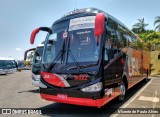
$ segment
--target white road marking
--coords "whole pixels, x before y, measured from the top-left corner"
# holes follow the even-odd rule
[[[157,97],[157,95],[158,91],[156,89],[155,94],[155,96],[153,100],[155,100]],[[153,105],[153,110],[155,107],[153,103]],[[154,114],[152,114],[152,117],[154,117]],[[158,99],[158,103],[159,101],[159,97]],[[157,102],[155,102],[155,106],[156,104]]]
[[[135,94],[135,96],[128,101],[126,103],[123,107],[122,105],[122,108],[126,108],[132,101],[136,99],[141,92],[152,82],[152,78],[151,81],[140,90]]]
[[[121,108],[126,108],[130,103],[134,101],[143,90],[152,82],[152,78],[151,81],[140,90],[132,97],[134,98],[130,98],[124,105],[123,104]],[[120,114],[116,114],[111,117],[116,117]]]
[[[153,110],[155,108],[153,104]],[[152,117],[154,117],[154,114],[152,114]]]
[[[154,103],[159,102],[159,98],[155,97],[151,97],[141,96],[137,99],[143,101],[147,101],[156,102]]]

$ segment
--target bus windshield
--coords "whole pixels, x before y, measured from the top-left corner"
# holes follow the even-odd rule
[[[0,69],[5,69],[5,61],[4,60],[0,60]]]
[[[96,64],[98,60],[99,52],[99,46],[97,43],[96,38],[94,35],[95,16],[85,16],[87,17],[82,17],[73,19],[53,25],[52,29],[54,33],[49,35],[48,34],[48,38],[46,38],[46,42],[44,50],[43,62],[44,64],[46,63],[51,64],[54,62],[60,64],[64,63],[64,61],[69,64],[73,64],[69,67],[72,67],[76,65],[72,65],[76,62],[80,65]],[[67,65],[68,64],[64,65],[67,66]]]
[[[24,63],[22,61],[18,61],[18,67],[24,67]]]
[[[16,63],[14,59],[12,62],[12,67],[15,68],[16,68]]]
[[[34,55],[33,61],[35,65],[41,65],[41,57],[43,53],[43,47],[38,47],[37,46],[36,51]]]

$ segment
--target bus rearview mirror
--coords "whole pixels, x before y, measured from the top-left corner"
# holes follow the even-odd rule
[[[38,28],[36,29],[34,29],[31,34],[30,41],[31,44],[34,44],[35,37],[37,33],[38,33],[40,29]]]
[[[35,51],[36,49],[37,48],[32,48],[27,50],[26,50],[24,54],[24,60],[28,59],[27,58],[27,54],[31,51]]]
[[[96,16],[95,20],[95,24],[94,35],[96,36],[100,36],[102,33],[103,35],[104,29],[105,16],[104,13],[98,13]]]
[[[47,27],[39,27],[41,28],[37,28],[32,31],[30,39],[30,43],[33,44],[34,44],[34,42],[36,35],[39,31],[45,31],[51,34],[52,32],[51,28]]]

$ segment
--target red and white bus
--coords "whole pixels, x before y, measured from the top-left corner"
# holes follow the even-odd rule
[[[57,102],[71,104],[87,106],[93,106],[99,108],[113,99],[119,96],[120,101],[124,100],[127,90],[133,86],[147,77],[150,70],[150,52],[144,51],[137,47],[135,48],[134,44],[138,37],[134,34],[122,23],[112,16],[108,14],[101,10],[94,8],[87,8],[85,9],[79,9],[66,14],[60,19],[54,22],[51,27],[41,27],[36,29],[32,32],[30,40],[31,44],[33,44],[35,39],[36,34],[40,31],[47,31],[48,33],[46,37],[42,59],[42,65],[40,83],[40,94],[43,99]]]

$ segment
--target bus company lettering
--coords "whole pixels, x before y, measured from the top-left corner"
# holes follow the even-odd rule
[[[49,79],[50,77],[50,75],[46,74],[44,76],[45,79]]]

